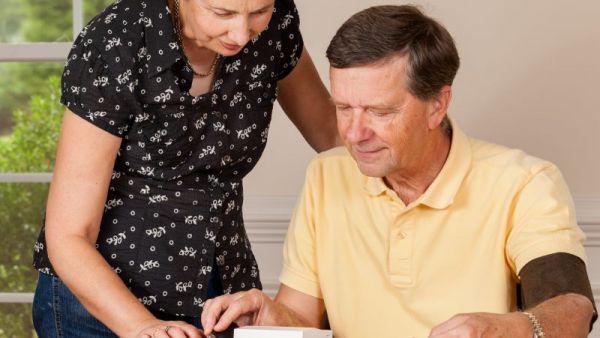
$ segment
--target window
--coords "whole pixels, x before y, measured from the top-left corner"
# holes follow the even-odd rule
[[[31,307],[37,276],[31,265],[34,244],[42,221],[48,187],[54,161],[55,148],[64,108],[59,103],[60,94],[59,87],[60,75],[74,36],[82,29],[83,25],[112,1],[108,0],[0,0],[0,93],[0,235],[0,309],[0,336],[35,336],[31,319]]]

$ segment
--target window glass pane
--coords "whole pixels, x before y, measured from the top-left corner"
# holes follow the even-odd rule
[[[72,29],[72,1],[70,0],[0,0],[0,42],[40,42],[71,41],[73,36]]]
[[[115,1],[113,0],[83,0],[84,12],[84,24],[88,22],[97,15],[109,5]]]
[[[60,103],[60,76],[63,67],[63,63],[0,63],[0,173],[13,172],[52,172],[55,148],[64,108]]]
[[[11,292],[33,292],[37,281],[37,273],[32,266],[32,258],[35,244],[42,221],[45,207],[49,184],[45,183],[0,183],[0,232],[0,288],[0,292],[4,293]],[[0,322],[0,328],[4,326]]]
[[[0,303],[0,337],[37,337],[34,331],[31,316],[31,304],[20,304]]]

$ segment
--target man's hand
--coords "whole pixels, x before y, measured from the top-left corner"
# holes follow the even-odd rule
[[[239,326],[256,325],[266,325],[275,324],[272,319],[276,306],[274,302],[266,295],[261,291],[257,289],[252,290],[239,292],[234,294],[226,294],[206,301],[201,315],[201,319],[204,330],[204,334],[208,336],[214,331],[220,332],[226,330],[233,322]]]
[[[533,326],[528,317],[519,311],[506,314],[474,313],[457,315],[433,328],[430,334],[429,338],[493,338],[497,337],[528,338],[533,335]],[[559,337],[582,338],[588,336],[589,327],[593,312],[592,302],[584,296],[577,294],[565,294],[547,300],[526,311],[534,314],[540,322],[546,337],[552,338]]]
[[[428,338],[496,338],[505,337],[520,338],[518,337],[528,338],[532,336],[532,324],[524,314],[515,312],[507,314],[477,313],[461,314],[455,316],[433,328]]]

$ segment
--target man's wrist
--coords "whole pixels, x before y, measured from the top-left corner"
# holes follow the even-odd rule
[[[541,324],[538,319],[534,314],[527,312],[523,311],[522,313],[528,318],[532,325],[532,331],[533,333],[532,338],[545,338],[545,335]]]

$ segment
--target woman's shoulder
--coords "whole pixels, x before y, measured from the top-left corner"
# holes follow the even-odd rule
[[[282,25],[286,26],[294,21],[299,21],[298,12],[294,0],[275,0],[274,10],[273,15],[272,22],[278,25]]]
[[[275,8],[278,9],[280,8],[285,10],[286,9],[294,9],[296,8],[294,0],[275,0]]]
[[[108,54],[120,54],[126,56],[131,53],[137,53],[141,45],[145,44],[145,36],[147,28],[155,25],[153,18],[153,14],[156,9],[150,7],[157,7],[157,3],[162,3],[163,1],[152,0],[147,2],[136,0],[118,0],[103,10],[90,20],[80,33],[74,43],[74,47],[81,47],[97,50],[101,55]]]
[[[296,40],[300,38],[299,23],[299,15],[293,0],[275,0],[275,3],[271,19],[267,27],[259,36],[255,38],[249,46],[256,48],[260,48],[267,44],[270,46],[275,45],[278,53],[282,52],[280,43],[289,39]]]

